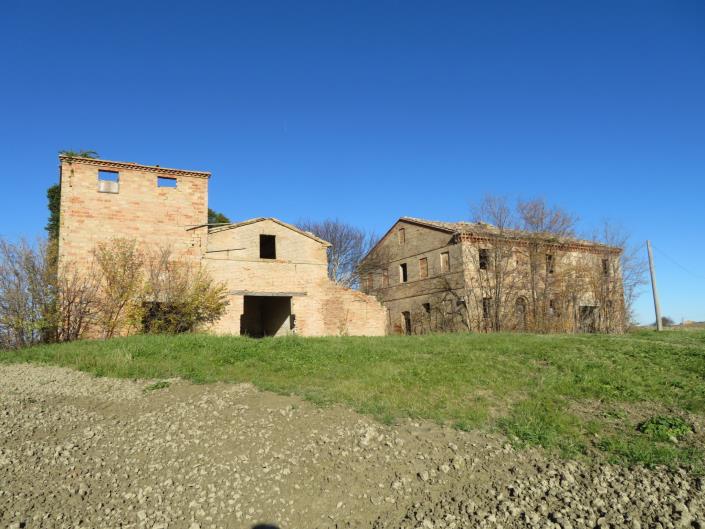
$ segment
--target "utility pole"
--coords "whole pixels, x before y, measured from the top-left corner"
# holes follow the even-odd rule
[[[648,256],[650,273],[656,319],[656,325],[657,331],[662,331],[663,327],[661,315],[661,311],[656,282],[655,269],[654,264],[651,244],[649,240],[646,241]]]

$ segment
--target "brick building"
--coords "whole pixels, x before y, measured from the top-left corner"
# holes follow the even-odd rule
[[[411,334],[455,330],[476,331],[509,330],[551,332],[621,332],[625,326],[624,300],[620,264],[621,249],[591,242],[511,230],[500,230],[488,224],[463,222],[441,222],[401,217],[364,259],[360,269],[364,272],[361,290],[377,297],[388,310],[387,332]]]
[[[260,218],[217,227],[208,226],[208,184],[210,173],[87,158],[60,156],[61,200],[59,247],[59,267],[82,267],[90,265],[93,249],[98,241],[116,238],[134,239],[146,247],[170,247],[178,257],[206,267],[215,279],[227,284],[229,303],[226,313],[212,328],[213,332],[259,336],[295,333],[303,335],[384,335],[387,320],[385,308],[373,297],[340,287],[327,279],[327,242],[274,218]]]

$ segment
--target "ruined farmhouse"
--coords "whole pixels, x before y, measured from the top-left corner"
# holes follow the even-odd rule
[[[363,260],[362,291],[376,296],[388,310],[387,331],[393,333],[417,334],[435,331],[465,331],[620,332],[625,325],[624,300],[619,248],[543,233],[531,233],[515,230],[501,230],[485,223],[441,222],[405,217],[398,220]]]
[[[132,239],[147,248],[170,247],[178,258],[206,268],[214,279],[227,285],[229,302],[225,315],[212,326],[212,332],[258,336],[296,334],[308,336],[331,335],[383,335],[388,321],[385,309],[374,297],[336,285],[327,278],[327,242],[275,218],[258,218],[226,225],[208,226],[208,185],[211,173],[88,158],[60,156],[61,203],[59,246],[59,268],[72,267],[79,270],[90,266],[95,245],[100,241],[118,238]]]

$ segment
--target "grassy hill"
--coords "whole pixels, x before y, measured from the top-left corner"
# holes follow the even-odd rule
[[[341,403],[386,422],[406,417],[431,420],[465,429],[500,429],[517,445],[539,445],[568,457],[598,457],[626,463],[682,465],[702,469],[705,433],[705,331],[665,332],[642,331],[618,336],[586,335],[449,334],[414,337],[393,336],[380,338],[347,337],[254,339],[203,335],[145,336],[42,346],[18,351],[0,352],[0,362],[39,362],[71,367],[100,376],[152,379],[179,377],[196,382],[250,382],[263,389],[300,396],[320,404]]]

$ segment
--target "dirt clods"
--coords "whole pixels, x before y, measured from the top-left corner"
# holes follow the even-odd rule
[[[344,528],[400,528],[411,529],[474,528],[659,528],[705,528],[705,493],[702,479],[682,471],[631,469],[601,463],[592,465],[549,458],[539,451],[514,450],[502,436],[453,430],[407,420],[390,428],[341,407],[319,408],[300,399],[262,392],[249,385],[195,385],[176,380],[155,390],[143,391],[156,381],[129,381],[98,378],[62,368],[15,365],[0,367],[0,528],[87,528],[190,529],[276,527],[283,529]]]

